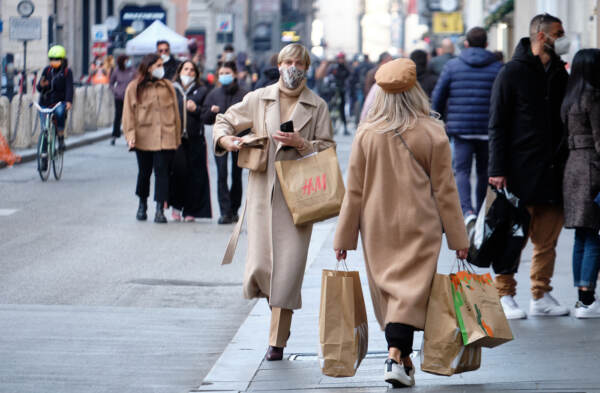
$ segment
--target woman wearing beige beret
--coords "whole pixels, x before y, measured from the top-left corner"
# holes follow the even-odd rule
[[[379,90],[365,122],[361,123],[353,143],[347,177],[347,190],[339,217],[334,243],[337,260],[346,259],[347,250],[356,250],[359,232],[362,240],[370,290],[376,316],[388,343],[389,355],[384,367],[384,379],[395,387],[414,386],[414,368],[409,356],[412,351],[414,331],[424,329],[426,310],[444,232],[449,246],[462,259],[466,258],[468,242],[455,181],[452,170],[450,146],[442,123],[430,115],[429,99],[416,81],[416,65],[409,59],[399,59],[381,66],[375,77]]]
[[[332,127],[327,104],[307,87],[305,76],[310,64],[309,50],[299,44],[289,44],[279,52],[278,65],[281,76],[278,83],[248,93],[241,102],[232,106],[223,114],[218,114],[213,130],[214,151],[218,156],[227,151],[239,151],[241,138],[235,135],[249,128],[258,135],[269,137],[267,168],[263,171],[250,171],[247,190],[247,232],[248,244],[244,288],[244,297],[249,298],[266,297],[272,310],[269,344],[265,360],[281,360],[290,332],[292,310],[301,308],[301,289],[313,224],[294,225],[292,217],[283,196],[282,189],[276,174],[275,161],[284,160],[295,160],[307,155],[335,146]],[[281,132],[280,124],[293,120],[294,132]]]

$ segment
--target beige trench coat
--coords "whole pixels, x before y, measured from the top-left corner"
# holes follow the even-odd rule
[[[250,171],[247,192],[246,214],[247,218],[248,246],[244,283],[244,294],[245,298],[268,297],[270,306],[288,309],[297,309],[301,307],[301,290],[312,229],[312,225],[294,225],[291,215],[284,199],[276,173],[274,162],[278,160],[293,160],[316,151],[320,151],[335,145],[327,104],[308,88],[304,88],[299,97],[291,118],[293,122],[295,131],[300,133],[306,142],[303,149],[282,149],[276,141],[270,138],[267,170],[261,173]],[[225,114],[218,115],[213,129],[214,153],[221,156],[224,152],[217,142],[222,136],[235,134],[249,128],[258,135],[266,135],[270,136],[280,129],[279,87],[277,83],[267,87],[248,93],[241,102],[230,107]]]
[[[175,90],[169,81],[162,79],[147,84],[138,102],[136,95],[137,80],[132,81],[127,87],[124,100],[122,123],[124,136],[127,141],[134,140],[136,149],[146,151],[173,150],[181,144],[181,123]]]
[[[435,273],[442,240],[442,229],[445,230],[449,247],[454,250],[466,248],[468,243],[455,181],[452,170],[450,145],[442,124],[435,119],[421,118],[414,128],[403,133],[403,138],[414,154],[419,163],[410,155],[400,138],[391,133],[382,134],[374,130],[365,130],[356,136],[353,144],[347,178],[347,188],[340,214],[334,242],[334,249],[356,250],[359,230],[361,234],[369,282],[375,313],[382,330],[389,322],[404,323],[423,330],[432,280]]]

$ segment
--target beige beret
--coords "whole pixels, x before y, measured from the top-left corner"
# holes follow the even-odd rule
[[[386,63],[380,66],[375,75],[376,82],[386,93],[398,93],[406,91],[412,88],[416,83],[416,65],[412,60],[405,58],[400,58]]]

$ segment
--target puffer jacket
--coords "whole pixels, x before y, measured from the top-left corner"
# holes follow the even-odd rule
[[[502,65],[497,59],[493,53],[483,48],[471,47],[462,51],[460,56],[447,62],[432,94],[432,109],[442,114],[447,126],[447,132],[450,136],[471,135],[487,135],[488,130],[490,99],[494,81]]]

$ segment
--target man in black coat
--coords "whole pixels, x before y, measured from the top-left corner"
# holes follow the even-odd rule
[[[549,293],[552,289],[550,282],[553,274],[556,254],[555,247],[564,222],[564,216],[561,198],[562,173],[566,159],[565,135],[560,115],[560,109],[569,76],[559,55],[568,53],[568,46],[561,20],[548,14],[541,14],[534,17],[530,24],[530,37],[521,39],[511,60],[500,71],[493,86],[490,110],[489,135],[489,162],[488,167],[489,183],[498,188],[506,187],[526,205],[531,217],[529,235],[534,247],[530,273],[532,297],[529,315],[559,316],[568,314],[568,309],[561,306]],[[496,272],[496,284],[505,313],[509,319],[526,318],[525,312],[519,308],[513,298],[516,293],[515,271]]]
[[[157,54],[163,59],[164,75],[164,79],[172,80],[175,75],[176,71],[178,67],[181,62],[173,57],[170,52],[170,45],[168,41],[161,40],[157,42],[156,46],[157,48]]]

